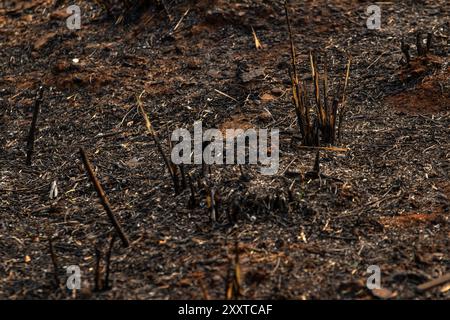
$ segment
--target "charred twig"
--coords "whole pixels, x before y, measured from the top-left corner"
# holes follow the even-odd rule
[[[95,274],[94,277],[95,287],[94,291],[100,291],[103,289],[103,285],[101,275],[102,274],[101,267],[101,261],[102,255],[101,250],[97,247],[95,248],[96,260]]]
[[[188,207],[192,209],[195,208],[196,204],[196,200],[195,187],[194,187],[191,175],[188,172],[188,180],[191,193],[191,195],[189,201]]]
[[[425,38],[426,43],[424,45],[424,35],[423,33],[419,31],[416,35],[416,42],[417,52],[418,56],[426,56],[429,52],[431,48],[432,38],[432,33],[428,32],[427,35],[426,40]]]
[[[426,50],[426,51],[428,54],[431,48],[432,38],[432,34],[430,31],[427,35]]]
[[[49,237],[48,239],[49,245],[49,251],[51,258],[53,266],[54,272],[53,272],[55,284],[55,285],[58,289],[60,286],[60,282],[58,274],[58,270],[59,270],[56,256],[54,250],[53,245],[52,238]]]
[[[179,173],[180,171],[181,179],[183,179],[181,169],[182,164],[178,165],[174,164],[171,159],[168,159],[169,163],[170,163],[171,169],[173,173],[173,178],[175,189],[176,194],[180,193],[184,188],[181,180],[181,186],[180,183]],[[169,146],[169,150],[172,150],[173,148],[171,139],[168,139]],[[169,136],[171,135],[167,134],[168,137],[171,137]]]
[[[294,191],[295,180],[293,180],[290,186],[289,186],[287,191],[288,195],[288,199],[289,203],[295,202],[294,201],[294,196],[293,189]]]
[[[230,267],[228,271],[227,278],[226,295],[226,299],[229,300],[236,299],[243,295],[242,288],[242,282],[240,262],[239,255],[239,244],[237,238],[235,241],[235,254],[234,261],[230,258]]]
[[[106,267],[104,283],[104,288],[106,289],[110,289],[111,287],[109,284],[110,273],[110,269],[112,252],[113,248],[115,243],[116,237],[114,234],[111,239],[109,247],[106,258]]]
[[[211,166],[209,165],[204,161],[202,161],[202,167],[201,169],[202,175],[204,178],[211,174]],[[205,150],[211,142],[209,141],[204,141],[202,144],[202,154],[204,154]]]
[[[239,248],[239,243],[237,239],[235,241],[235,269],[234,276],[236,292],[236,296],[241,296],[242,294],[242,284],[241,269],[240,265]]]
[[[318,173],[319,175],[320,171],[320,152],[318,149],[317,151],[314,164],[313,171]]]
[[[406,63],[409,64],[411,60],[410,52],[410,48],[409,44],[405,43],[403,39],[402,38],[401,45],[401,50],[405,57]]]
[[[315,159],[312,171],[309,171],[305,173],[305,179],[315,179],[319,178],[320,174],[320,152],[321,151],[317,150]]]
[[[200,287],[202,291],[203,299],[206,300],[210,300],[210,297],[206,288],[204,285],[203,281],[200,278],[198,281]]]
[[[230,224],[233,225],[237,223],[241,210],[241,204],[239,200],[240,199],[234,199],[228,211],[227,212],[227,216]]]
[[[89,177],[97,193],[101,203],[105,210],[109,218],[120,238],[122,242],[125,247],[129,247],[130,244],[128,239],[121,227],[112,210],[108,199],[100,183],[95,175],[94,171],[85,152],[83,148],[80,148],[80,154],[86,170]]]
[[[423,42],[424,34],[421,32],[417,32],[416,37],[416,42],[417,52],[418,56],[426,56],[429,52],[431,48],[432,40],[432,33],[430,32],[427,33],[426,43],[425,46]]]
[[[36,130],[38,117],[40,109],[40,106],[42,102],[44,87],[40,86],[38,90],[37,95],[35,102],[33,111],[33,115],[31,124],[27,140],[27,151],[26,164],[30,166],[32,163],[32,157],[34,149],[35,133]]]
[[[243,181],[247,182],[250,181],[250,176],[244,172],[244,170],[242,164],[239,164],[240,175],[240,179]]]
[[[208,197],[208,199],[210,199],[209,203],[210,211],[210,219],[213,223],[217,222],[216,207],[215,195],[215,191],[213,187],[212,189],[211,187],[210,194]]]
[[[181,165],[178,165],[181,176],[181,187],[183,190],[186,189],[187,185],[186,178],[186,176],[183,164],[179,164]]]
[[[417,289],[422,292],[433,288],[437,286],[441,285],[447,282],[450,282],[450,273],[448,273],[438,278],[424,283],[418,286]]]
[[[416,35],[416,46],[418,55],[420,56],[424,55],[424,52],[422,40],[422,35],[419,31]]]
[[[178,166],[174,164],[170,161],[171,169],[172,167],[173,176],[174,190],[176,194],[179,194],[181,190],[180,185],[180,181],[178,173]]]

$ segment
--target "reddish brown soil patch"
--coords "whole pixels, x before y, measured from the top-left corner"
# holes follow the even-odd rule
[[[402,112],[413,114],[431,114],[443,111],[447,111],[450,110],[450,94],[449,85],[450,67],[445,73],[428,76],[423,79],[423,81],[414,88],[389,97],[386,100],[388,105]]]
[[[44,79],[44,83],[49,86],[55,86],[59,89],[64,90],[72,90],[76,88],[86,88],[94,91],[112,82],[113,78],[109,71],[107,71],[103,68],[87,68],[84,63],[73,62],[62,58],[53,65],[51,71]]]
[[[432,213],[425,213],[409,212],[402,215],[391,217],[384,217],[379,220],[385,227],[398,228],[408,228],[420,225],[424,225],[440,221],[443,216],[448,215],[448,201],[450,201],[450,183],[447,181],[442,181],[436,185],[440,193],[448,200],[446,204],[442,205],[431,205]]]
[[[404,227],[402,228],[412,227],[421,224],[426,224],[431,223],[437,219],[437,213],[428,214],[416,213],[410,213],[399,216],[389,217],[384,217],[379,220],[386,227]]]
[[[219,129],[221,130],[223,135],[226,136],[226,130],[236,130],[240,129],[244,131],[248,129],[253,128],[253,126],[245,116],[241,115],[233,115],[235,116],[231,116],[231,118],[220,125]]]
[[[417,79],[424,76],[428,74],[434,70],[438,69],[444,64],[444,59],[441,57],[429,54],[425,56],[419,56],[411,60],[410,63],[400,70],[398,77],[402,82],[406,82],[409,80]]]

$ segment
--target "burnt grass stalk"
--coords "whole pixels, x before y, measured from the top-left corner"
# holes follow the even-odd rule
[[[37,91],[35,102],[33,110],[33,114],[32,121],[30,127],[29,133],[27,139],[27,148],[26,165],[31,166],[32,164],[32,158],[34,150],[34,145],[37,128],[37,122],[41,104],[42,104],[44,88],[43,86],[40,86]]]
[[[137,97],[137,104],[140,112],[144,120],[147,131],[150,137],[151,137],[163,159],[173,183],[174,191],[177,196],[185,186],[185,183],[182,182],[185,181],[184,173],[184,169],[180,168],[172,162],[170,158],[166,156],[157,133],[154,129],[152,124],[144,108],[141,98],[143,93]],[[180,181],[179,172],[181,172],[181,184]]]
[[[110,285],[111,265],[111,259],[114,246],[116,240],[116,236],[114,233],[110,238],[108,249],[104,258],[104,253],[100,247],[100,244],[98,244],[94,247],[95,255],[95,262],[94,285],[94,291],[98,292],[105,291],[112,289],[112,286]],[[104,263],[103,265],[102,260]]]
[[[54,284],[55,288],[59,288],[60,286],[60,280],[58,274],[59,268],[56,255],[54,249],[53,243],[53,239],[50,237],[48,237],[48,239],[49,251],[53,267]]]
[[[240,263],[239,250],[239,243],[237,239],[235,239],[234,247],[235,251],[234,259],[229,259],[229,265],[226,278],[225,299],[228,300],[235,300],[242,296],[243,296],[242,281],[242,275]]]
[[[95,256],[96,258],[95,263],[94,286],[94,291],[98,292],[110,290],[113,287],[110,285],[111,259],[113,250],[116,239],[116,235],[114,233],[110,238],[107,252],[105,258],[103,252],[101,249],[99,243],[95,248]],[[105,261],[103,266],[102,261]]]

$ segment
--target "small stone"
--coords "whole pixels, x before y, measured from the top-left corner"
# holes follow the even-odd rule
[[[266,102],[274,100],[275,98],[274,96],[268,93],[264,93],[261,97],[261,100],[264,102]]]

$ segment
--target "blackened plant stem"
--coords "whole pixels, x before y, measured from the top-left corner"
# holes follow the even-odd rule
[[[44,87],[42,86],[38,88],[37,96],[35,102],[33,111],[33,115],[31,124],[27,140],[27,150],[26,165],[31,165],[32,163],[32,157],[34,149],[34,144],[36,133],[37,122],[40,109],[40,106],[42,102]]]
[[[54,251],[52,239],[49,236],[48,240],[49,244],[49,250],[53,266],[53,270],[55,285],[58,289],[60,285],[60,283],[58,275],[58,270],[59,270],[56,256]]]
[[[157,146],[158,150],[161,155],[166,166],[172,179],[174,185],[175,193],[178,194],[180,190],[179,186],[179,182],[178,178],[177,173],[174,169],[176,168],[167,157],[165,154],[158,137],[146,113],[142,103],[141,98],[142,94],[137,97],[137,102],[139,110],[145,122],[145,125],[149,134],[152,138]]]
[[[106,258],[106,268],[104,284],[104,288],[107,289],[111,288],[110,284],[109,286],[110,269],[112,252],[116,238],[116,237],[114,234],[111,239],[109,247]]]

